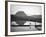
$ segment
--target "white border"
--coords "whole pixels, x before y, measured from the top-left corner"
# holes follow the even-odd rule
[[[13,35],[24,34],[31,34],[40,33],[44,33],[44,4],[36,4],[28,3],[24,3],[12,2],[8,2],[8,35]],[[11,32],[10,29],[10,4],[13,4],[20,5],[18,4],[23,5],[31,5],[42,6],[42,31],[31,31],[19,32]]]

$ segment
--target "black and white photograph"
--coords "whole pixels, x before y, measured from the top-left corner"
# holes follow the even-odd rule
[[[27,34],[31,34],[44,33],[44,3],[37,3],[33,2],[35,3],[31,2],[30,3],[28,2],[8,2],[7,8],[9,9],[7,9],[8,13],[8,35],[14,35]]]

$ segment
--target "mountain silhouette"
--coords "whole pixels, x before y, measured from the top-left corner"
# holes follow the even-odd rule
[[[27,21],[29,21],[40,22],[41,24],[42,20],[42,16],[40,15],[36,15],[28,16],[23,12],[25,11],[18,11],[15,15],[11,15],[11,21],[17,21],[15,22],[21,25],[22,25]]]
[[[28,16],[23,12],[25,11],[19,11],[14,15],[16,16],[21,17]]]

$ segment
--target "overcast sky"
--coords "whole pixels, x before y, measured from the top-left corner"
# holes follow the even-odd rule
[[[28,5],[30,6],[26,5],[27,6],[21,5],[15,5],[11,4],[10,6],[10,10],[11,14],[16,14],[16,12],[20,11],[24,11],[24,12],[27,16],[36,15],[41,15],[42,13],[42,7],[40,6],[36,6]]]

